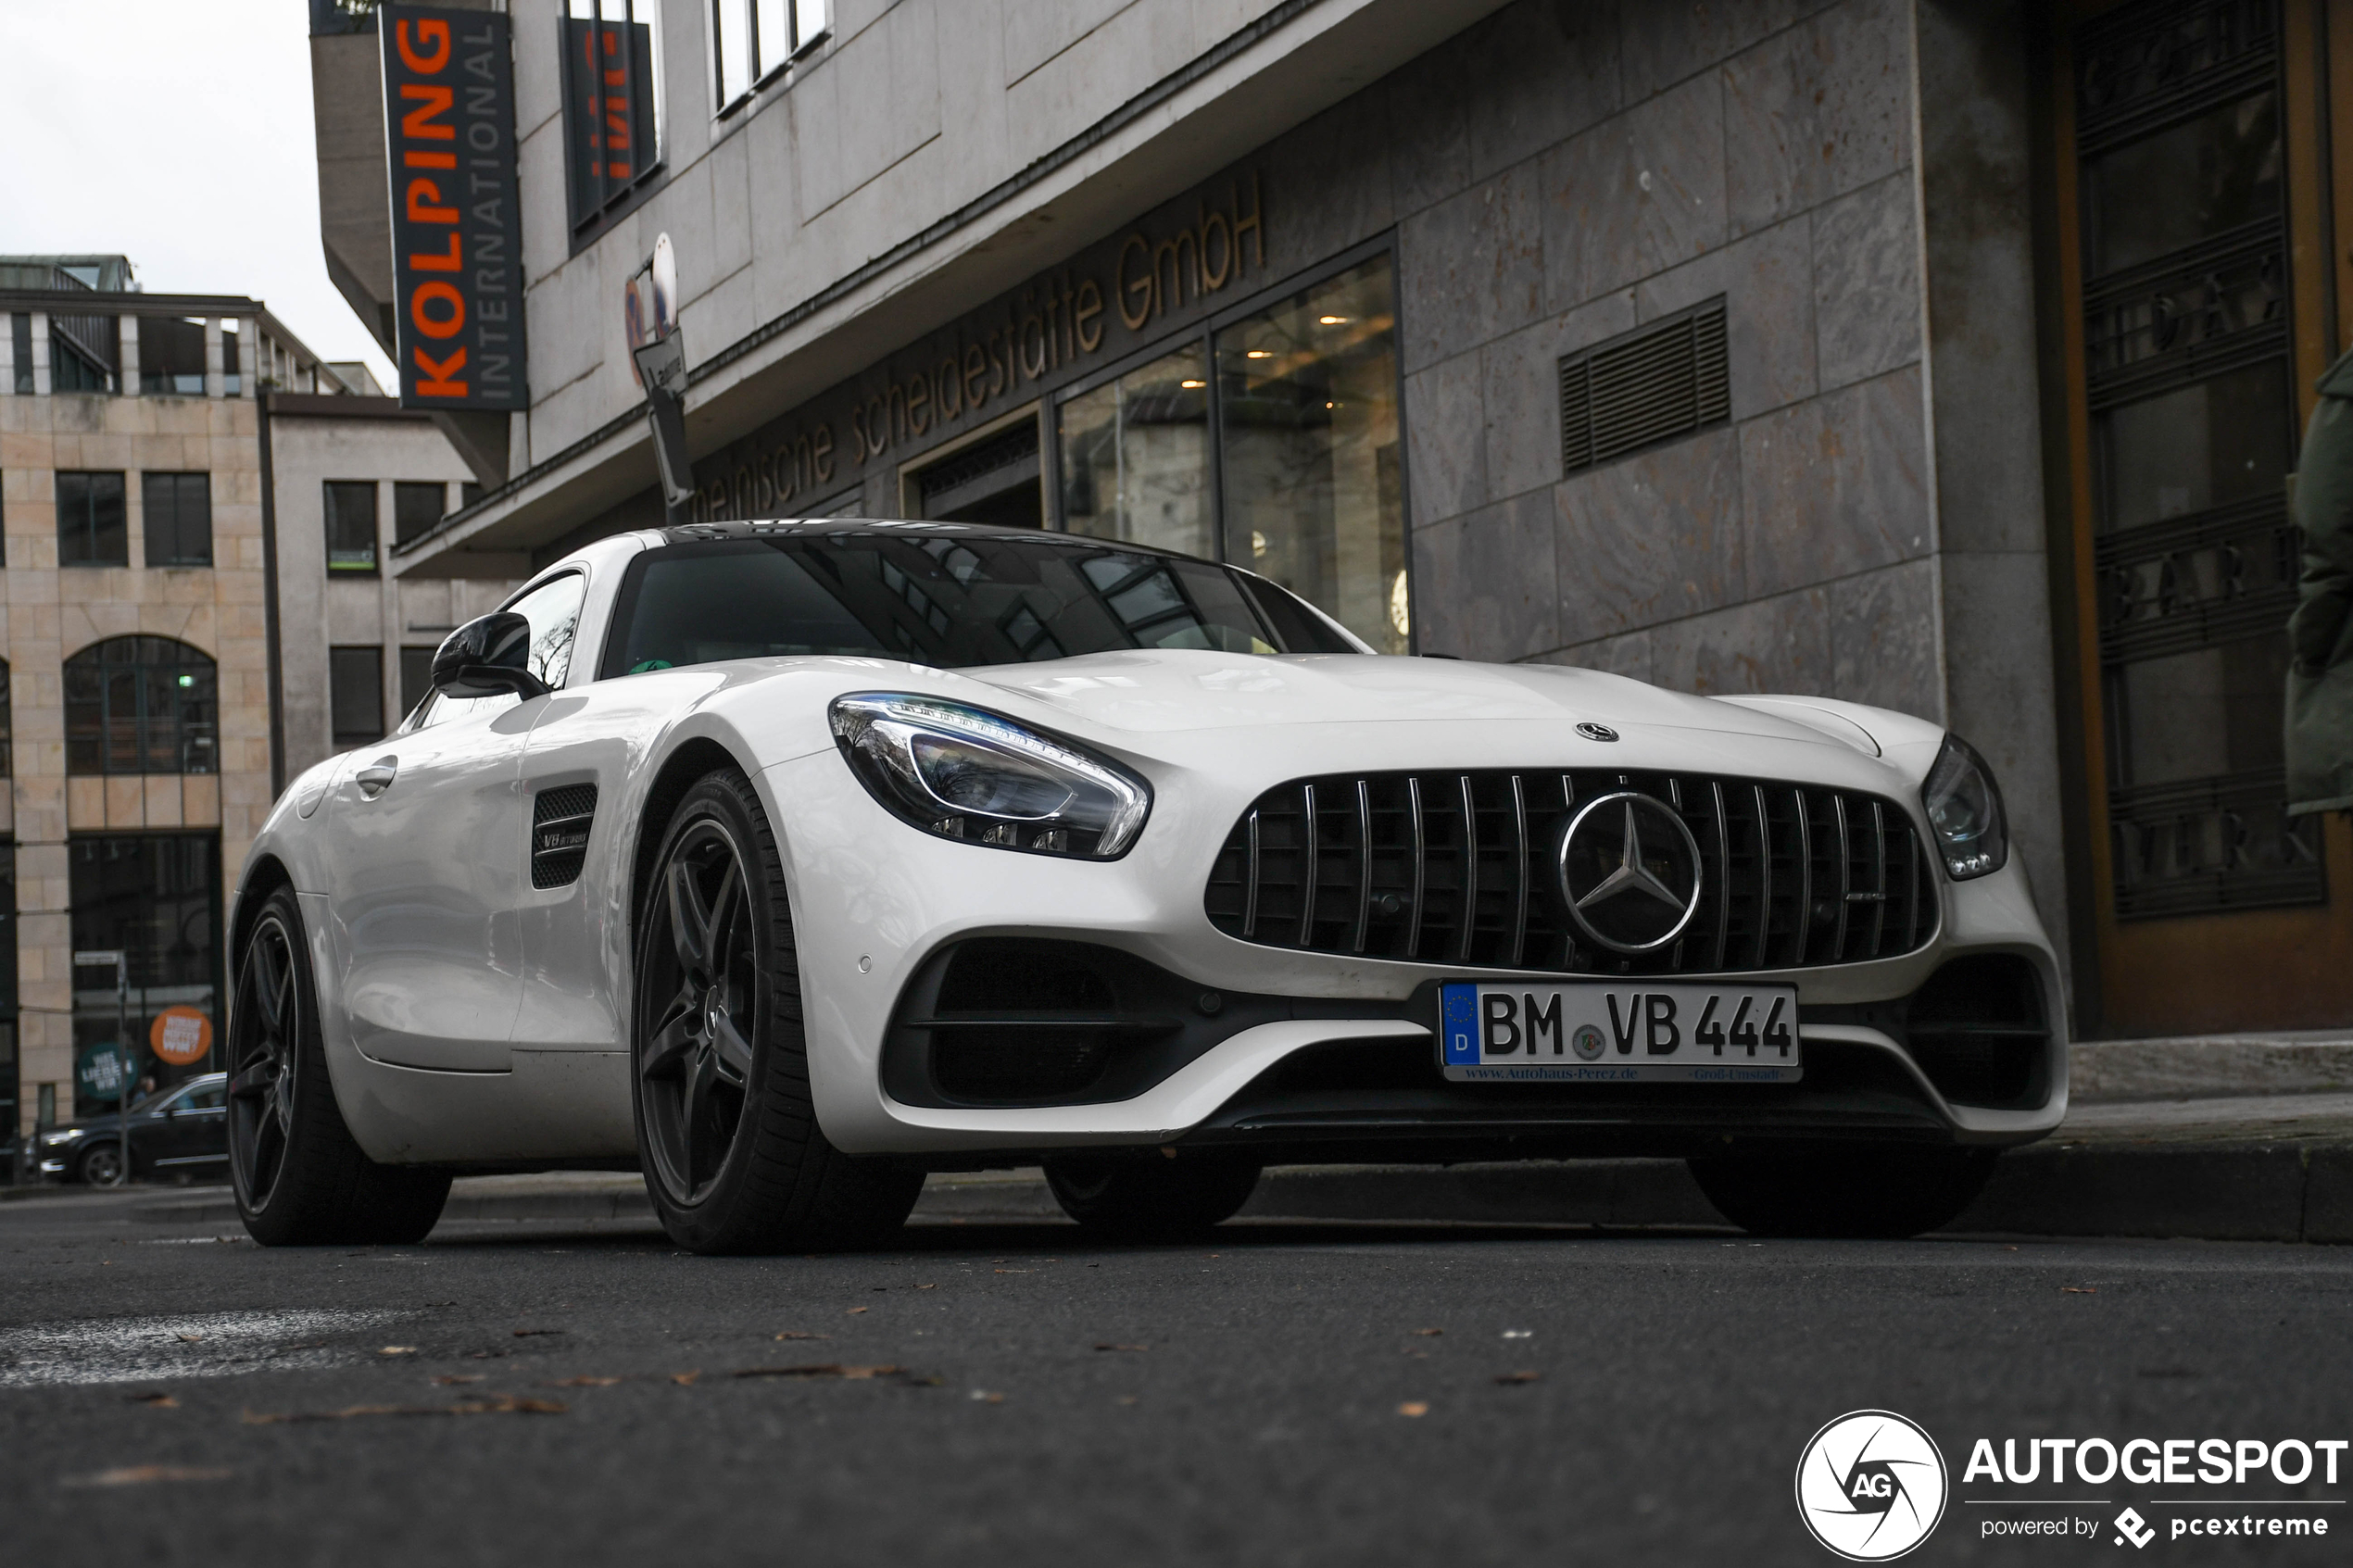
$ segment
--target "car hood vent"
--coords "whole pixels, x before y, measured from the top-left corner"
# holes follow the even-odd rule
[[[539,792],[535,800],[531,847],[532,886],[544,890],[569,885],[581,876],[598,798],[598,789],[593,784],[560,786]]]

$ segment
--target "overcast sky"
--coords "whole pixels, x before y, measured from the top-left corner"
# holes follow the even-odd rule
[[[0,92],[0,254],[118,253],[130,257],[145,291],[254,296],[323,359],[364,358],[388,385],[390,364],[327,277],[320,241],[306,8],[303,0],[219,0],[195,6],[179,0],[0,0],[0,57],[6,80]]]

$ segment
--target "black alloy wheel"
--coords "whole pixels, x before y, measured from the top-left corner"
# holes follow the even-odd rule
[[[447,1171],[379,1163],[360,1149],[342,1116],[328,1073],[299,905],[292,889],[281,887],[265,901],[239,958],[227,1043],[229,1165],[239,1212],[250,1235],[264,1245],[398,1244],[421,1241],[439,1219],[451,1182]]]
[[[741,771],[729,768],[708,774],[685,792],[668,823],[638,909],[632,1098],[648,1194],[668,1233],[679,1246],[702,1253],[805,1251],[870,1245],[901,1225],[922,1189],[921,1169],[846,1155],[832,1146],[818,1124],[810,1084],[799,964],[778,845],[752,784]]]
[[[81,1158],[77,1166],[80,1181],[94,1187],[110,1188],[125,1185],[120,1147],[118,1135],[92,1145]]]
[[[707,814],[686,824],[673,842],[657,889],[647,992],[662,1002],[638,1061],[648,1151],[669,1192],[689,1206],[708,1198],[741,1132],[753,1060],[752,1041],[761,1036],[756,947],[742,850],[722,820]]]

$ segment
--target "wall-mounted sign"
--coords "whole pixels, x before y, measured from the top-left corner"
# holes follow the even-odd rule
[[[123,1056],[117,1043],[110,1041],[88,1047],[79,1053],[76,1064],[76,1076],[82,1097],[87,1099],[114,1100],[120,1098],[129,1076]]]
[[[401,403],[410,408],[510,410],[527,408],[521,238],[514,132],[514,97],[509,18],[502,13],[384,4],[376,10],[384,67]]]
[[[212,1024],[205,1013],[192,1007],[176,1005],[161,1010],[150,1023],[150,1047],[160,1060],[178,1066],[191,1065],[208,1054],[212,1041]]]

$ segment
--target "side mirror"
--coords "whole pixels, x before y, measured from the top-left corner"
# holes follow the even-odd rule
[[[497,612],[466,623],[449,635],[436,652],[432,666],[432,684],[435,690],[452,698],[471,698],[510,693],[525,699],[547,694],[551,688],[530,671],[528,663],[532,633],[527,618],[514,612]]]

